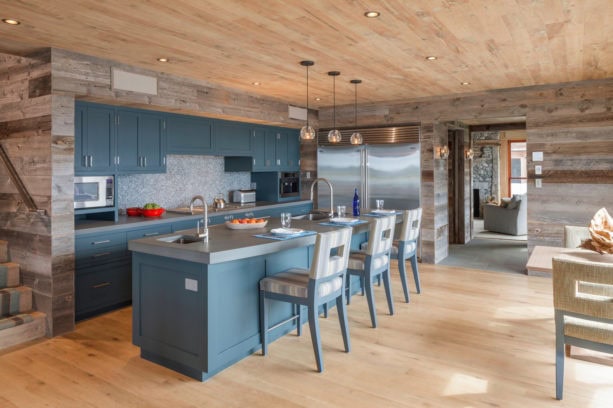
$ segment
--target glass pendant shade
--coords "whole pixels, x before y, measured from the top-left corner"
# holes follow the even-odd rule
[[[362,82],[362,81],[358,79],[355,79],[350,81],[351,83],[355,85],[355,89],[354,110],[354,125],[356,129],[350,138],[350,143],[353,145],[361,145],[363,142],[363,138],[362,136],[357,129],[357,85]]]
[[[336,108],[335,103],[335,78],[341,74],[337,71],[329,71],[328,75],[333,77],[333,129],[329,131],[328,136],[328,141],[331,143],[339,143],[342,139],[342,135],[340,131],[336,127],[335,112]]]
[[[315,132],[314,128],[307,124],[308,125],[303,126],[300,131],[300,138],[303,140],[311,140],[315,139]]]
[[[306,60],[300,62],[301,65],[306,67],[306,124],[301,128],[300,132],[300,136],[301,140],[315,140],[316,134],[314,128],[309,125],[308,117],[309,111],[309,104],[308,81],[309,77],[308,74],[308,70],[309,66],[313,66],[315,62]]]
[[[331,130],[330,130],[328,134],[328,141],[332,143],[337,143],[341,141],[342,137],[341,133],[339,130],[335,129]]]
[[[359,145],[363,143],[363,139],[362,134],[356,131],[351,135],[350,139],[350,143],[354,145]]]

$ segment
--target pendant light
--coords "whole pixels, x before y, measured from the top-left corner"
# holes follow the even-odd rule
[[[361,83],[362,81],[358,79],[355,79],[350,81],[351,83],[355,85],[355,89],[354,112],[354,124],[355,130],[353,134],[351,135],[350,139],[350,143],[354,145],[361,145],[363,142],[363,138],[361,134],[359,132],[357,128],[357,85]]]
[[[328,141],[331,143],[339,143],[342,138],[341,132],[336,128],[335,115],[335,78],[340,75],[340,71],[329,71],[328,75],[333,77],[333,129],[329,131],[328,136]]]
[[[315,139],[315,130],[309,124],[308,116],[309,114],[309,107],[308,78],[309,80],[308,74],[308,70],[309,66],[314,66],[314,61],[305,60],[300,62],[301,65],[306,67],[306,86],[307,90],[306,95],[306,125],[301,128],[300,133],[300,138],[303,140],[311,140]]]

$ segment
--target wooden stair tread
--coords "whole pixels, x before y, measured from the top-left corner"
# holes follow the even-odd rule
[[[32,316],[33,320],[20,325],[8,328],[0,331],[0,350],[1,350],[40,338],[45,336],[46,332],[46,316],[43,312],[33,311],[26,314]]]

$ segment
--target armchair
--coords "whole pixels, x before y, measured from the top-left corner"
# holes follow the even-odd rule
[[[563,396],[564,356],[565,345],[573,345],[602,352],[613,353],[613,297],[582,292],[579,283],[586,283],[613,288],[613,264],[595,261],[586,256],[581,258],[569,255],[563,255],[553,259],[553,299],[555,315],[556,357],[556,399],[561,400]]]
[[[527,235],[527,200],[525,195],[516,195],[506,202],[506,207],[503,200],[503,205],[499,206],[493,205],[484,205],[484,229],[489,231],[512,235]]]

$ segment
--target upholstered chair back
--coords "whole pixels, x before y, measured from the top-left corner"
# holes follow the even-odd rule
[[[390,251],[393,239],[396,220],[396,215],[388,216],[374,219],[370,224],[368,245],[366,249],[366,254],[371,255],[375,255]]]
[[[311,279],[321,279],[333,275],[346,272],[350,250],[352,228],[341,228],[336,230],[317,234],[315,250],[309,274]]]
[[[564,226],[564,247],[569,248],[577,248],[581,244],[583,240],[590,238],[589,230],[588,227],[570,226]]]
[[[420,208],[410,210],[405,210],[403,213],[403,222],[401,226],[401,230],[398,239],[402,241],[415,241],[419,236],[422,214],[422,209]]]

